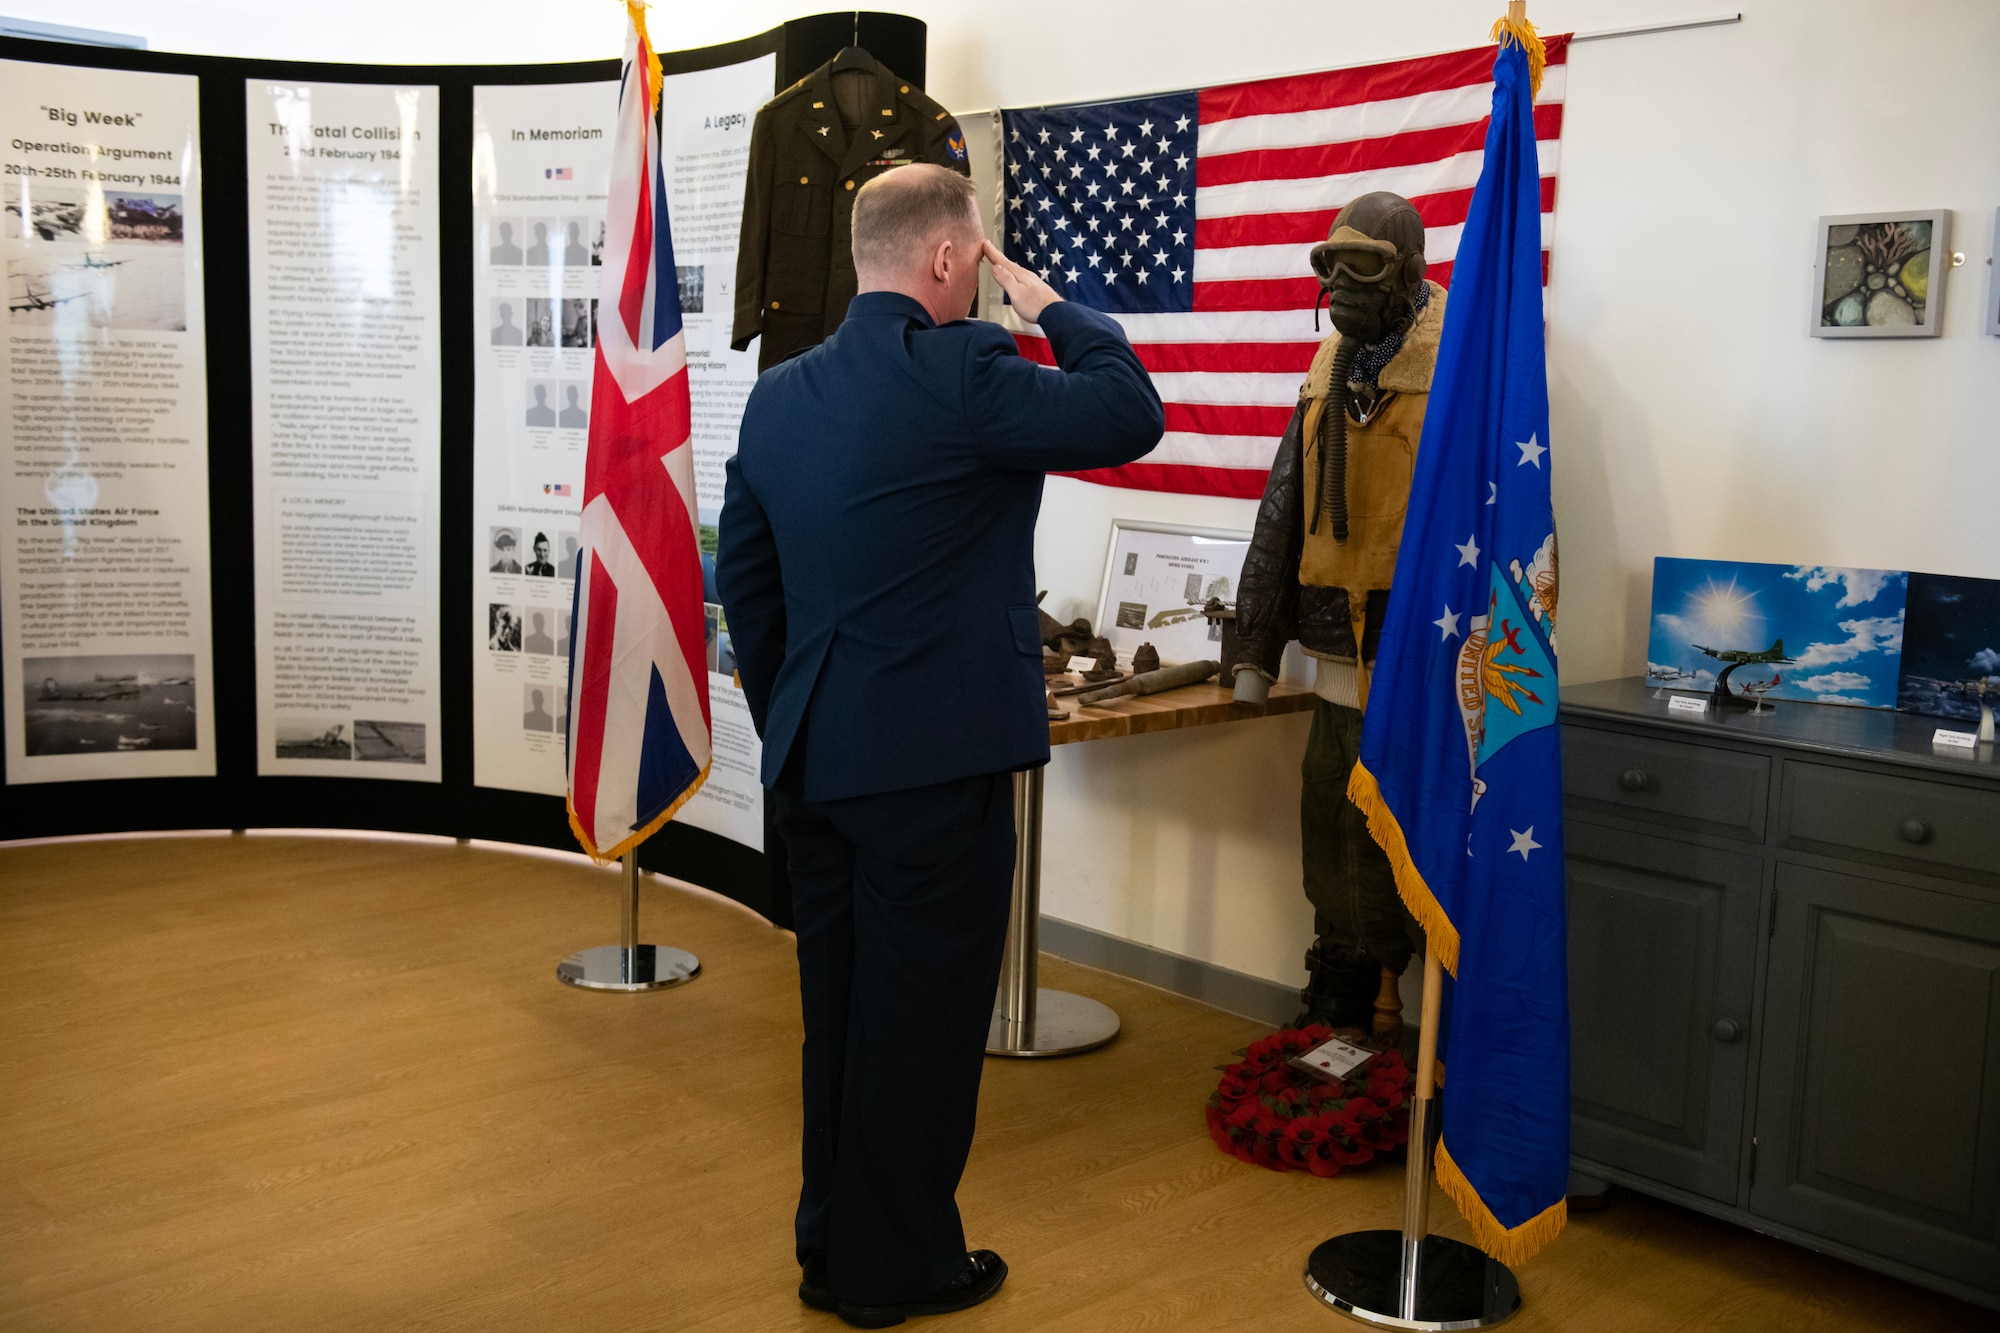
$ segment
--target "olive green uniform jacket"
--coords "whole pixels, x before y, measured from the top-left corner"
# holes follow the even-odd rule
[[[842,123],[829,62],[761,107],[753,127],[738,257],[732,347],[740,352],[761,335],[760,371],[824,340],[841,323],[858,286],[850,249],[854,192],[874,176],[912,162],[930,162],[970,175],[964,136],[954,118],[915,86],[879,64],[860,128],[851,131]]]

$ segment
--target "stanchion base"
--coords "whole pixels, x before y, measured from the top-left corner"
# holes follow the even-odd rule
[[[1420,1254],[1415,1319],[1405,1319],[1399,1314],[1402,1232],[1395,1230],[1371,1230],[1337,1235],[1316,1247],[1309,1258],[1304,1285],[1323,1302],[1356,1320],[1379,1327],[1412,1330],[1459,1330],[1492,1327],[1514,1314],[1521,1306],[1518,1285],[1510,1270],[1471,1245],[1433,1234],[1423,1240]]]
[[[1027,1058],[1059,1056],[1084,1052],[1106,1045],[1119,1033],[1120,1017],[1105,1004],[1072,993],[1043,988],[1037,990],[1036,1017],[1031,1028],[1005,1021],[997,1007],[991,1021],[986,1053],[991,1056]]]
[[[596,946],[570,955],[557,968],[558,979],[568,985],[586,989],[610,991],[640,991],[670,987],[693,979],[700,971],[700,962],[693,954],[676,948],[642,944],[630,950],[617,946]]]

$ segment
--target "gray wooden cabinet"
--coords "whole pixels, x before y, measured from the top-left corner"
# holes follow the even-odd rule
[[[1563,718],[1572,1040],[1573,1155],[1578,1169],[2000,1310],[2000,768],[1989,746],[1970,752],[1932,746],[1937,719],[1806,704],[1718,718],[1668,712],[1666,695],[1631,679],[1563,689]]]

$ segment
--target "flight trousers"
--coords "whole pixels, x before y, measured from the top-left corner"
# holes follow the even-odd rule
[[[1380,967],[1400,974],[1423,945],[1421,931],[1399,897],[1388,858],[1367,829],[1366,816],[1347,796],[1347,783],[1359,757],[1362,712],[1321,699],[1316,702],[1302,767],[1301,832],[1304,891],[1319,920],[1318,952],[1329,965],[1337,958],[1352,960],[1360,969],[1364,986],[1371,984]]]

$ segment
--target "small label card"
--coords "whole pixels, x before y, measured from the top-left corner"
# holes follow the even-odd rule
[[[1067,669],[1071,672],[1079,672],[1093,671],[1097,669],[1097,662],[1094,657],[1084,656],[1072,656],[1069,660]]]
[[[1375,1057],[1378,1053],[1352,1044],[1336,1037],[1328,1040],[1292,1059],[1291,1064],[1328,1081],[1338,1082]]]
[[[1934,731],[1933,740],[1934,746],[1945,746],[1966,749],[1977,749],[1977,733],[1951,730],[1939,728]]]
[[[1669,711],[1699,715],[1705,715],[1709,707],[1709,701],[1706,697],[1681,694],[1675,694],[1669,698]]]

